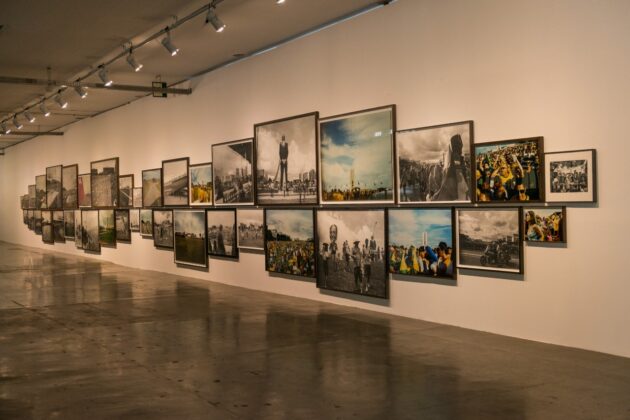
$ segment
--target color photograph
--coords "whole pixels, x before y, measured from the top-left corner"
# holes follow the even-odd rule
[[[188,206],[188,172],[189,158],[178,158],[180,159],[167,160],[162,162],[163,198],[163,206]]]
[[[46,181],[46,175],[40,175],[36,177],[36,202],[35,209],[46,209],[47,207]]]
[[[202,163],[204,164],[190,165],[189,168],[189,200],[191,206],[211,206],[213,202],[213,178],[212,163]]]
[[[78,165],[74,164],[76,165],[64,166],[62,170],[62,186],[63,208],[66,209],[74,209],[78,207],[78,192],[77,188],[78,178]]]
[[[264,234],[263,230],[264,222],[264,213],[263,209],[237,209],[237,222],[238,226],[237,230],[238,246],[241,249],[264,250]]]
[[[54,236],[52,220],[52,211],[42,211],[41,226],[42,241],[45,243],[54,244]]]
[[[545,153],[545,163],[546,167],[545,176],[546,201],[553,202],[580,203],[592,203],[597,201],[596,186],[597,188],[596,175],[596,149]]]
[[[97,208],[109,208],[118,206],[118,183],[119,169],[118,158],[107,159],[91,162],[91,178],[90,182],[91,188],[91,206]]]
[[[528,242],[545,242],[566,243],[566,207],[550,207],[523,207],[524,232],[524,240]]]
[[[103,210],[99,210],[98,219],[98,229],[99,241],[101,245],[106,246],[116,246],[116,241],[115,218],[113,209],[105,209]]]
[[[76,248],[81,249],[83,248],[83,243],[82,234],[83,230],[82,221],[82,211],[78,210],[74,212],[74,239]]]
[[[91,194],[91,174],[81,174],[78,178],[78,201],[79,207],[83,208],[87,207],[91,207],[92,203]]]
[[[140,232],[141,236],[148,237],[153,237],[153,215],[151,209],[140,209]]]
[[[114,211],[115,215],[115,235],[116,241],[130,242],[131,240],[130,215],[130,211],[127,209],[117,209]]]
[[[46,188],[47,204],[46,208],[54,210],[63,208],[62,191],[62,166],[60,165],[46,168]]]
[[[162,201],[161,178],[162,180],[161,168],[156,169],[144,170],[142,172],[142,191],[143,197],[142,199],[143,207],[162,207]]]
[[[264,215],[265,219],[265,267],[267,271],[277,273],[306,277],[315,277],[315,255],[314,232],[313,209],[308,209],[265,209]]]
[[[238,251],[236,235],[236,209],[231,209],[219,210],[211,209],[207,211],[207,228],[208,254],[212,256],[216,256],[232,258],[238,258]]]
[[[173,219],[173,215],[172,210],[153,210],[153,238],[155,247],[166,248],[173,248],[174,244]]]
[[[61,243],[65,243],[65,235],[64,216],[64,212],[61,210],[53,211],[53,234],[54,242]]]
[[[82,246],[85,251],[92,252],[100,252],[101,248],[99,237],[99,210],[83,210],[82,213]]]
[[[119,198],[119,207],[130,208],[128,207],[133,207],[134,202],[133,201],[134,175],[123,175],[119,176],[119,190],[118,194]]]
[[[129,218],[130,222],[130,228],[131,232],[139,232],[140,230],[140,210],[138,209],[131,209]]]
[[[70,240],[74,240],[75,236],[75,210],[65,210],[63,215],[64,221],[64,235],[66,239]]]
[[[133,207],[136,208],[142,208],[143,204],[142,187],[134,187],[133,190]]]
[[[208,267],[208,259],[206,245],[206,214],[204,210],[193,210],[175,209],[173,212],[175,236],[175,245],[174,256],[176,264],[204,267]]]
[[[214,175],[214,205],[221,206],[244,204],[254,205],[253,176],[252,172],[253,158],[253,139],[245,139],[236,141],[212,145],[213,177]]]

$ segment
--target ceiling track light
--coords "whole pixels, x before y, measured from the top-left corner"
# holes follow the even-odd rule
[[[128,63],[134,70],[136,72],[140,71],[142,69],[143,65],[138,63],[134,57],[132,49],[129,49],[129,53],[126,59]]]
[[[99,68],[98,75],[102,82],[103,82],[104,86],[108,87],[112,85],[113,81],[108,77],[108,73],[105,67],[101,65]]]
[[[3,123],[0,123],[0,127],[5,135],[7,135],[11,133],[11,129],[6,126],[5,122],[1,122]]]
[[[280,5],[285,3],[285,0],[276,0],[276,4]]]
[[[45,117],[49,117],[51,113],[47,108],[44,102],[41,102],[39,107],[41,112],[42,112]]]
[[[25,110],[24,115],[29,122],[30,123],[34,123],[36,119],[30,111],[26,111]]]
[[[86,98],[88,94],[87,90],[83,87],[79,85],[75,85],[74,88],[74,89],[77,94],[81,99],[85,99]]]
[[[162,40],[161,42],[165,49],[169,52],[171,56],[174,56],[178,54],[179,50],[172,42],[170,35],[170,32],[167,27],[166,31],[166,35]]]
[[[60,93],[58,93],[53,97],[54,101],[58,104],[60,108],[64,109],[67,108],[68,104],[68,102],[62,97]]]
[[[18,120],[18,116],[19,115],[15,114],[12,121],[13,121],[14,126],[19,130],[20,130],[23,128],[23,124]]]
[[[206,24],[209,23],[214,27],[215,31],[219,33],[225,31],[223,30],[227,27],[226,26],[217,15],[215,7],[211,5],[208,10],[206,17]]]

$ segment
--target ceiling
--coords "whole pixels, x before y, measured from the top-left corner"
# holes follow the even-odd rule
[[[172,42],[182,51],[172,58],[160,43],[162,35],[133,51],[137,61],[145,65],[140,72],[134,72],[123,57],[106,66],[115,88],[121,84],[148,87],[158,79],[171,85],[235,60],[245,58],[253,53],[350,16],[379,6],[390,1],[360,0],[287,0],[279,6],[275,0],[215,0],[217,14],[228,27],[221,33],[215,32],[210,25],[205,25],[206,10],[182,24],[186,17],[208,5],[209,1],[163,0],[134,0],[124,2],[124,8],[118,0],[66,0],[59,2],[47,0],[21,0],[3,3],[0,19],[0,77],[25,78],[74,82],[81,78],[81,83],[102,83],[97,75],[90,72],[124,52],[129,45],[137,45],[166,27],[182,23],[171,30]],[[12,133],[0,136],[0,151],[7,147],[32,138],[37,134],[21,135],[15,133],[61,131],[67,125],[127,103],[151,93],[91,88],[86,99],[80,99],[74,90],[56,86],[8,83],[0,83],[0,121],[5,120]],[[23,115],[19,117],[24,126],[20,132],[11,122],[13,116],[29,106],[36,121],[31,125]],[[62,110],[51,98],[60,88],[69,105]],[[37,104],[47,97],[45,104],[52,114],[45,119]],[[190,84],[182,83],[177,88],[187,88]]]

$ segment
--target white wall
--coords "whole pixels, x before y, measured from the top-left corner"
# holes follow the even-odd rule
[[[62,138],[40,138],[9,149],[0,162],[1,189],[0,239],[52,250],[22,224],[17,199],[48,165],[79,163],[81,172],[88,172],[90,161],[119,155],[121,173],[133,173],[138,181],[142,169],[159,167],[163,159],[190,156],[192,164],[211,160],[212,143],[252,136],[254,123],[317,110],[324,116],[393,103],[397,104],[398,129],[474,119],[477,142],[544,135],[546,152],[596,147],[599,166],[599,205],[567,208],[569,244],[566,248],[526,247],[524,282],[460,273],[456,287],[408,281],[391,281],[391,300],[375,304],[347,295],[321,293],[312,282],[267,275],[262,255],[241,253],[240,263],[211,259],[209,273],[175,268],[171,252],[154,249],[152,242],[134,234],[132,245],[119,244],[117,249],[104,249],[98,258],[129,266],[151,269],[257,289],[364,308],[529,339],[630,356],[630,283],[625,264],[625,240],[630,237],[629,223],[623,214],[629,191],[627,180],[628,152],[627,116],[630,109],[630,1],[526,0],[400,0],[396,3],[198,79],[193,94],[164,100],[148,98],[95,118],[73,124]],[[55,250],[79,254],[71,243],[54,245]]]

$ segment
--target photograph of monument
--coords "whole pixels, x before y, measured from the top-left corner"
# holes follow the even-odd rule
[[[218,206],[223,206],[239,204],[254,204],[254,192],[252,168],[253,162],[253,139],[245,139],[236,141],[212,145],[212,152],[214,184],[214,203]]]

